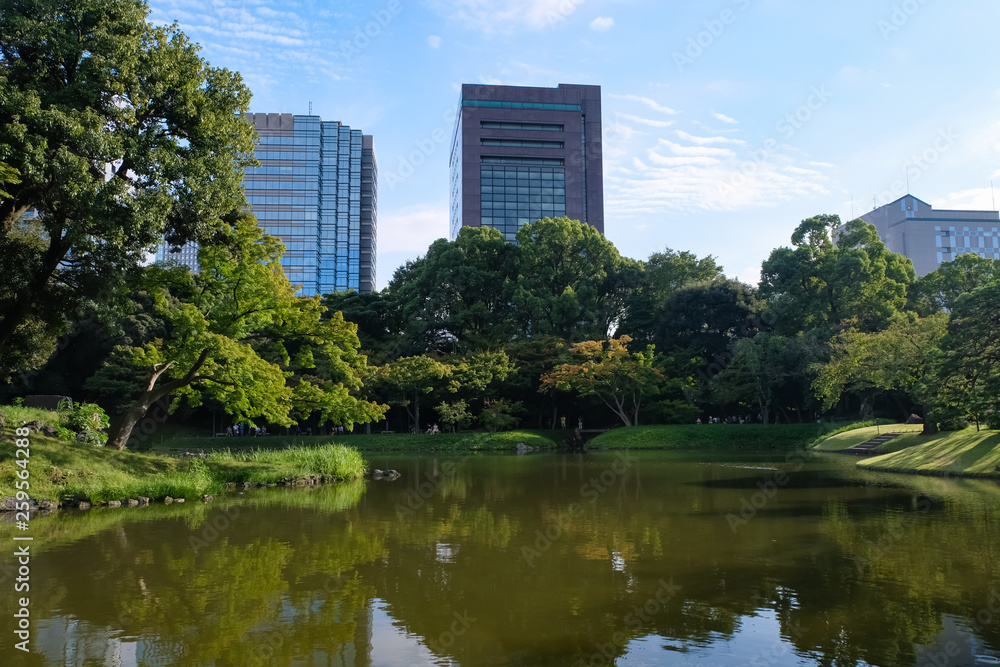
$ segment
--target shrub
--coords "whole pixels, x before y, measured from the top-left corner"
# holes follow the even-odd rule
[[[494,432],[511,428],[520,422],[519,418],[515,415],[523,411],[523,404],[520,402],[515,402],[509,403],[503,400],[494,400],[488,404],[481,414],[481,418],[484,425],[490,432]]]
[[[991,409],[986,411],[984,421],[989,429],[1000,430],[1000,409]]]
[[[109,417],[99,405],[91,403],[73,403],[64,399],[59,405],[59,411],[66,427],[76,432],[87,430],[102,431],[109,426]]]

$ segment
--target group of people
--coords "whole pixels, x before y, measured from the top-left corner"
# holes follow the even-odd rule
[[[723,418],[715,417],[708,417],[706,423],[713,423],[718,424],[722,423],[731,424],[739,424],[752,423],[751,417],[748,415],[744,416],[732,416]],[[702,420],[699,416],[694,423],[699,424],[703,424]]]
[[[431,435],[435,435],[440,434],[439,426],[435,423],[427,428],[426,434]]]
[[[267,435],[266,427],[262,426],[256,427],[241,423],[228,426],[225,433],[227,437],[262,436]]]

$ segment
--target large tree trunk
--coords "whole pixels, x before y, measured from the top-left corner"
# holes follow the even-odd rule
[[[122,414],[112,417],[109,427],[109,437],[107,446],[121,450],[125,449],[132,432],[137,423],[144,417],[147,411],[155,401],[153,397],[153,392],[145,392],[142,397]]]
[[[134,427],[143,418],[150,407],[160,399],[165,397],[174,391],[189,384],[196,379],[197,372],[204,364],[208,356],[208,350],[204,350],[192,367],[183,377],[168,382],[157,388],[156,383],[165,372],[174,365],[172,361],[155,370],[148,383],[146,389],[141,396],[120,415],[111,420],[109,440],[107,446],[111,446],[121,450],[125,449]]]

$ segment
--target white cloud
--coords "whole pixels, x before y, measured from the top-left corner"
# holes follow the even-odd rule
[[[651,98],[635,95],[618,95],[612,94],[611,97],[619,99],[624,99],[642,103],[659,112],[675,115],[679,113],[679,112],[671,108],[661,105]]]
[[[730,157],[735,154],[732,150],[721,148],[714,148],[703,146],[686,146],[661,138],[658,144],[668,147],[675,155],[692,156],[719,157]]]
[[[712,117],[722,122],[729,124],[737,124],[738,121],[724,114],[720,113],[712,113]]]
[[[605,193],[607,210],[614,210],[618,216],[643,215],[665,215],[673,212],[732,211],[753,208],[770,208],[784,203],[827,193],[827,166],[789,152],[784,146],[762,153],[758,148],[739,138],[714,134],[695,135],[683,129],[648,126],[647,133],[618,131],[614,149],[605,153]],[[705,124],[693,118],[689,123],[693,127]],[[622,120],[631,119],[623,114],[615,114]]]
[[[674,121],[667,121],[651,119],[641,117],[623,113],[619,113],[617,116],[624,119],[637,123],[653,127],[663,128],[668,127],[674,124]]]
[[[951,193],[930,202],[935,209],[956,210],[996,210],[994,203],[995,194],[990,187],[985,188],[969,189]]]
[[[433,10],[468,29],[489,33],[496,32],[507,32],[523,27],[534,29],[541,29],[554,27],[571,16],[587,0],[425,0],[426,4]]]
[[[682,139],[691,143],[699,145],[722,143],[744,144],[744,141],[727,137],[718,136],[714,137],[702,137],[693,135],[681,130],[676,130],[675,134]]]
[[[591,21],[589,25],[592,30],[601,32],[609,30],[614,24],[614,19],[611,17],[598,17]]]
[[[442,41],[440,36],[430,35],[427,39],[428,44],[431,48],[436,49],[440,47]]]

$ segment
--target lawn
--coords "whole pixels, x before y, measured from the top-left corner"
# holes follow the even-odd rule
[[[882,424],[878,426],[867,426],[833,434],[820,440],[812,447],[817,451],[841,451],[866,442],[881,434],[892,433],[900,433],[903,434],[876,449],[876,453],[883,453],[910,446],[915,442],[913,437],[922,433],[923,425],[917,424]]]
[[[898,472],[914,472],[928,474],[944,474],[1000,476],[996,469],[1000,464],[1000,430],[983,430],[977,432],[973,427],[962,431],[944,432],[928,436],[921,435],[905,436],[907,447],[878,456],[867,458],[859,462],[859,467]]]

